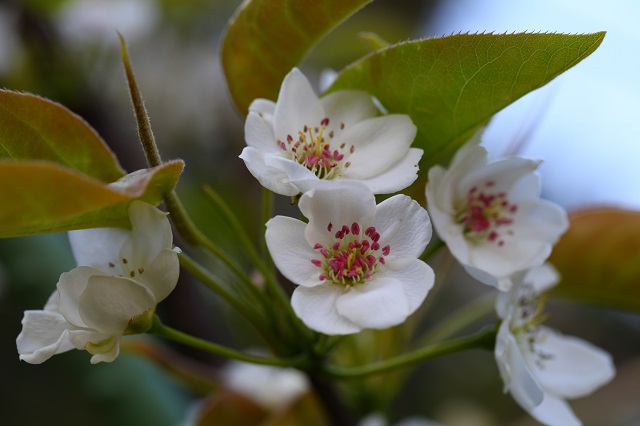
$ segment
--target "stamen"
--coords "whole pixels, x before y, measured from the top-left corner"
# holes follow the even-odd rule
[[[478,240],[486,239],[488,241],[496,244],[500,247],[505,246],[505,240],[501,238],[503,228],[507,235],[513,235],[513,230],[510,228],[514,221],[514,217],[518,207],[510,202],[506,192],[502,191],[496,193],[489,190],[494,187],[496,183],[492,180],[488,180],[481,186],[473,186],[469,191],[467,197],[467,202],[458,215],[458,222],[463,225],[465,235],[470,238]]]
[[[276,142],[279,147],[288,154],[288,157],[312,171],[319,179],[334,179],[341,176],[343,170],[351,165],[348,161],[343,163],[346,156],[352,154],[355,148],[352,144],[348,153],[344,151],[346,144],[342,143],[338,149],[337,149],[328,142],[335,137],[335,133],[334,129],[328,132],[329,139],[325,138],[325,133],[330,122],[329,117],[325,117],[319,122],[320,126],[305,124],[300,132],[298,132],[298,140],[292,145],[294,139],[291,135],[287,135],[287,144],[278,139]],[[344,123],[341,123],[341,129],[344,129]]]
[[[313,246],[314,250],[318,250],[322,256],[322,259],[309,259],[314,266],[321,268],[323,272],[319,276],[320,281],[329,280],[334,284],[338,284],[348,288],[354,285],[363,283],[372,278],[378,265],[385,265],[385,257],[390,253],[390,245],[385,245],[382,251],[382,255],[375,255],[368,253],[369,250],[376,251],[380,250],[381,245],[378,241],[381,237],[374,227],[366,228],[365,235],[361,235],[362,228],[358,222],[354,222],[349,225],[342,225],[338,231],[332,235],[336,240],[328,249],[322,244],[318,243]],[[333,227],[331,222],[326,231],[331,232]]]

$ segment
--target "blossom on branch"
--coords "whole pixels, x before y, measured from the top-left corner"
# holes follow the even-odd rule
[[[83,349],[92,354],[91,363],[112,362],[119,354],[119,338],[124,335],[142,333],[148,330],[157,304],[169,295],[176,285],[179,273],[177,254],[180,250],[172,247],[172,232],[165,213],[148,204],[134,200],[129,206],[129,217],[133,229],[109,228],[97,228],[69,232],[70,242],[78,267],[61,275],[56,290],[50,297],[43,310],[26,311],[22,322],[23,328],[17,339],[17,347],[21,360],[35,364],[42,363],[54,355],[73,349]]]
[[[252,174],[265,187],[278,194],[293,196],[312,188],[321,180],[356,180],[366,184],[374,194],[394,193],[407,187],[416,180],[419,161],[424,151],[410,147],[416,134],[416,127],[407,115],[394,114],[381,116],[371,96],[365,92],[348,90],[336,91],[321,98],[317,97],[307,79],[298,69],[294,68],[284,79],[276,103],[263,99],[253,100],[245,125],[245,136],[247,144],[240,156]]]
[[[568,226],[567,213],[556,204],[540,199],[540,179],[535,172],[540,162],[516,157],[487,162],[487,150],[475,143],[469,143],[458,150],[448,170],[438,165],[430,169],[426,193],[429,212],[436,230],[454,256],[474,278],[505,291],[510,289],[512,274],[540,265],[548,258],[553,245]]]
[[[495,356],[505,387],[505,392],[509,391],[518,404],[543,424],[554,426],[578,426],[582,424],[565,400],[585,396],[613,379],[615,371],[610,355],[580,338],[565,336],[541,324],[546,320],[544,299],[540,294],[558,281],[557,272],[547,264],[517,275],[511,291],[499,294],[496,304],[497,315],[503,320],[496,338]]]
[[[294,291],[291,302],[296,315],[309,327],[325,334],[335,335],[355,333],[363,329],[384,329],[401,323],[420,306],[434,282],[434,273],[428,265],[417,258],[424,250],[431,237],[431,227],[428,212],[406,195],[395,195],[376,206],[374,194],[364,185],[355,181],[331,184],[320,184],[302,196],[299,202],[300,211],[309,219],[308,224],[289,217],[278,216],[267,222],[266,241],[273,260],[282,274],[298,286]]]

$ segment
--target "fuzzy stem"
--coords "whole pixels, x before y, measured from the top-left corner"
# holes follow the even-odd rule
[[[129,87],[129,90],[137,122],[139,136],[149,167],[155,167],[161,165],[162,161],[151,128],[148,115],[134,76],[129,57],[126,43],[122,35],[118,33],[121,45],[121,55]]]

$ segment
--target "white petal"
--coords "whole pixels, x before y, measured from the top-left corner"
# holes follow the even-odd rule
[[[456,214],[455,200],[456,196],[455,191],[455,186],[447,182],[451,180],[451,172],[439,166],[435,166],[429,169],[428,176],[428,182],[425,189],[427,201],[427,209],[434,218],[435,226],[439,233],[447,234],[440,229],[451,222],[451,217]],[[435,216],[443,216],[443,221],[436,220]]]
[[[458,193],[466,197],[471,188],[475,186],[481,185],[489,181],[494,182],[490,190],[495,193],[504,192],[509,193],[521,178],[532,175],[541,162],[522,158],[512,157],[490,163],[471,171],[467,172],[460,180],[457,186]],[[532,198],[537,198],[539,194],[526,194]],[[533,188],[529,184],[527,188]],[[522,191],[524,187],[518,187]],[[522,197],[525,194],[519,193]]]
[[[549,263],[546,263],[541,266],[532,268],[526,272],[522,278],[522,282],[523,282],[531,286],[536,294],[541,294],[556,285],[560,280],[560,276],[557,270]]]
[[[390,277],[401,282],[409,304],[409,314],[413,313],[424,301],[429,291],[434,286],[435,277],[434,273],[430,266],[418,259],[411,259],[400,263],[396,262],[389,262],[385,268],[376,273],[376,279],[383,277]]]
[[[509,391],[518,404],[523,408],[528,411],[543,401],[543,391],[536,381],[523,357],[519,346],[515,338],[509,329],[509,319],[505,319],[499,329],[496,339],[495,356],[497,365],[505,386],[505,392]]]
[[[321,104],[319,100],[305,76],[295,67],[284,79],[279,93],[274,115],[274,128],[276,138],[284,141],[290,135],[297,140],[299,130],[302,131],[304,126],[318,126],[325,115]]]
[[[67,322],[61,314],[57,312],[31,310],[33,311],[25,311],[22,323],[23,328],[18,336],[16,341],[18,353],[20,354],[20,359],[32,364],[39,364],[47,360],[54,355],[74,349],[74,347],[68,339],[68,332],[73,326]]]
[[[410,148],[406,155],[400,160],[394,164],[385,171],[375,176],[358,180],[369,187],[374,194],[385,194],[394,193],[404,189],[411,185],[417,178],[419,169],[418,165],[423,153],[422,149]],[[346,180],[350,176],[348,168],[343,176]]]
[[[304,287],[297,287],[292,294],[291,303],[293,309],[296,314],[309,328],[322,333],[330,335],[342,335],[355,333],[361,330],[361,328],[346,318],[338,314],[336,307],[337,298],[344,292],[343,288],[336,285],[328,285],[328,284],[310,288]]]
[[[129,216],[132,226],[132,230],[129,238],[123,246],[120,252],[120,256],[123,263],[122,267],[125,277],[131,271],[136,271],[140,268],[145,270],[149,269],[152,262],[158,257],[162,250],[172,248],[172,231],[166,214],[150,204],[139,201],[133,201],[129,207]]]
[[[443,209],[447,210],[455,208],[461,196],[466,198],[467,192],[461,193],[460,185],[460,181],[473,172],[486,166],[488,153],[486,149],[473,143],[468,143],[461,147],[454,157],[448,170],[442,173],[438,182],[434,181],[434,192],[436,196],[435,202]],[[435,170],[434,175],[439,168],[437,165],[429,171],[429,186],[431,186],[434,177],[431,170]]]
[[[60,312],[69,323],[78,327],[87,327],[78,310],[79,302],[80,297],[86,288],[90,277],[97,275],[103,275],[101,271],[90,267],[80,266],[68,272],[61,274],[57,287],[60,296],[59,301],[59,306]]]
[[[395,114],[364,120],[349,128],[345,128],[336,143],[344,143],[355,146],[355,151],[349,158],[351,164],[348,170],[348,177],[352,179],[366,179],[382,173],[404,157],[415,137],[417,129],[408,116]]]
[[[283,150],[278,146],[276,137],[273,130],[272,123],[264,117],[254,112],[250,112],[246,120],[244,129],[245,133],[245,140],[248,146],[255,148],[265,154],[277,153]]]
[[[148,289],[132,280],[123,277],[101,276],[94,276],[89,279],[87,287],[80,297],[79,302],[79,312],[86,324],[99,332],[110,335],[121,335],[127,327],[129,320],[135,316],[139,315],[156,306],[154,296]]]
[[[300,192],[298,188],[290,182],[286,173],[282,170],[266,164],[264,154],[252,147],[245,147],[239,157],[244,161],[246,166],[250,172],[260,183],[264,187],[278,194],[288,196],[292,196],[296,195]]]
[[[499,281],[503,278],[506,278],[515,273],[532,267],[542,265],[549,255],[551,251],[551,244],[544,242],[531,240],[505,239],[506,243],[502,246],[499,246],[493,242],[488,241],[469,246],[468,265],[483,271],[493,276]]]
[[[331,68],[325,68],[321,70],[319,78],[319,89],[321,93],[326,92],[335,81],[338,75],[337,71]]]
[[[520,177],[517,181],[513,182],[513,186],[510,189],[508,195],[509,199],[513,202],[518,202],[518,200],[536,199],[539,198],[541,187],[540,177],[532,171],[531,173]]]
[[[90,360],[91,364],[96,364],[100,362],[111,362],[115,360],[119,354],[119,338],[113,336],[111,339],[103,343],[100,348],[100,352],[95,352]]]
[[[347,318],[362,328],[367,329],[384,329],[404,322],[410,313],[410,305],[401,282],[389,276],[376,276],[372,281],[351,287],[348,291],[337,298],[336,307],[340,315]]]
[[[317,251],[313,250],[305,238],[304,232],[306,226],[303,222],[289,217],[278,216],[267,221],[265,238],[271,256],[277,268],[284,276],[295,284],[310,287],[316,286],[322,283],[318,278],[323,271],[317,266],[311,263],[312,259],[322,260],[322,255]]]
[[[513,282],[510,275],[493,275],[486,271],[469,265],[467,264],[461,263],[466,272],[472,277],[478,281],[484,284],[489,285],[496,288],[502,292],[507,292],[511,290],[513,286]]]
[[[309,382],[305,374],[293,368],[281,368],[237,362],[227,363],[221,372],[225,385],[245,396],[249,397],[267,410],[286,410],[292,403],[309,390]]]
[[[78,266],[88,266],[98,269],[104,273],[108,274],[121,273],[119,256],[121,249],[130,235],[130,231],[120,228],[94,228],[92,229],[70,231],[68,235],[72,250]],[[114,266],[110,268],[109,263],[110,261]]]
[[[342,90],[328,94],[319,100],[323,106],[326,117],[330,119],[327,132],[333,131],[337,133],[341,131],[341,124],[344,124],[344,128],[347,129],[359,122],[377,115],[378,111],[372,99],[371,95],[362,91]]]
[[[529,411],[532,416],[541,423],[551,426],[581,426],[582,422],[576,417],[568,403],[564,400],[548,393],[544,393],[544,398],[541,404],[533,408]]]
[[[542,330],[544,334],[541,340],[536,346],[536,350],[542,353],[550,355],[550,359],[542,361],[543,364],[533,363],[532,367],[541,385],[555,395],[566,398],[576,398],[588,395],[598,388],[610,381],[615,376],[615,369],[610,355],[601,349],[579,338],[570,336],[564,336],[544,326]]]
[[[544,200],[529,200],[518,203],[518,210],[513,218],[514,223],[511,229],[514,236],[506,236],[505,242],[511,239],[530,239],[544,241],[550,244],[554,244],[567,229],[569,225],[566,211],[561,207],[551,202]]]
[[[427,211],[416,202],[406,195],[396,195],[377,205],[374,222],[377,231],[380,235],[380,246],[389,245],[391,250],[387,259],[391,261],[398,258],[416,258],[422,254],[432,235],[431,223]]]
[[[84,350],[88,344],[98,344],[101,342],[109,340],[113,338],[113,336],[101,333],[95,330],[87,329],[75,329],[69,331],[69,339],[72,344],[75,348],[80,350]]]
[[[359,223],[361,229],[365,229],[372,224],[376,206],[374,196],[368,188],[361,183],[348,181],[325,182],[321,181],[316,188],[304,194],[299,201],[299,207],[302,213],[310,220],[305,232],[306,238],[310,245],[333,241],[333,236],[343,225],[350,226],[355,222]],[[333,225],[332,231],[328,231],[329,224]]]
[[[60,313],[60,296],[59,291],[55,290],[50,296],[45,305],[43,310],[46,311]]]
[[[179,271],[180,267],[176,249],[171,250],[167,249],[163,249],[153,262],[141,274],[139,270],[134,271],[136,281],[142,284],[153,293],[156,303],[158,303],[166,298],[175,288],[179,277]]]
[[[262,114],[267,120],[271,121],[275,112],[276,103],[266,99],[258,98],[259,99],[254,99],[251,103],[249,107],[249,113],[253,112],[255,113]]]
[[[503,320],[509,316],[512,312],[515,306],[514,303],[516,300],[516,288],[512,287],[501,291],[497,294],[495,301],[495,307],[496,313],[498,317]]]
[[[292,160],[276,155],[269,155],[265,157],[265,163],[267,166],[284,172],[287,181],[297,189],[296,193],[305,192],[315,187],[319,179],[313,172],[300,164]]]

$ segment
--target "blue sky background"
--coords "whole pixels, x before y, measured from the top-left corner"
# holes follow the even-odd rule
[[[423,36],[445,35],[454,32],[518,32],[527,31],[581,33],[606,30],[607,34],[601,46],[588,58],[543,88],[526,96],[497,115],[485,134],[484,143],[493,155],[499,155],[515,140],[529,138],[520,155],[544,160],[541,170],[544,195],[570,209],[606,204],[640,209],[640,27],[640,2],[627,1],[559,0],[450,0],[441,2],[434,14],[424,25]]]

